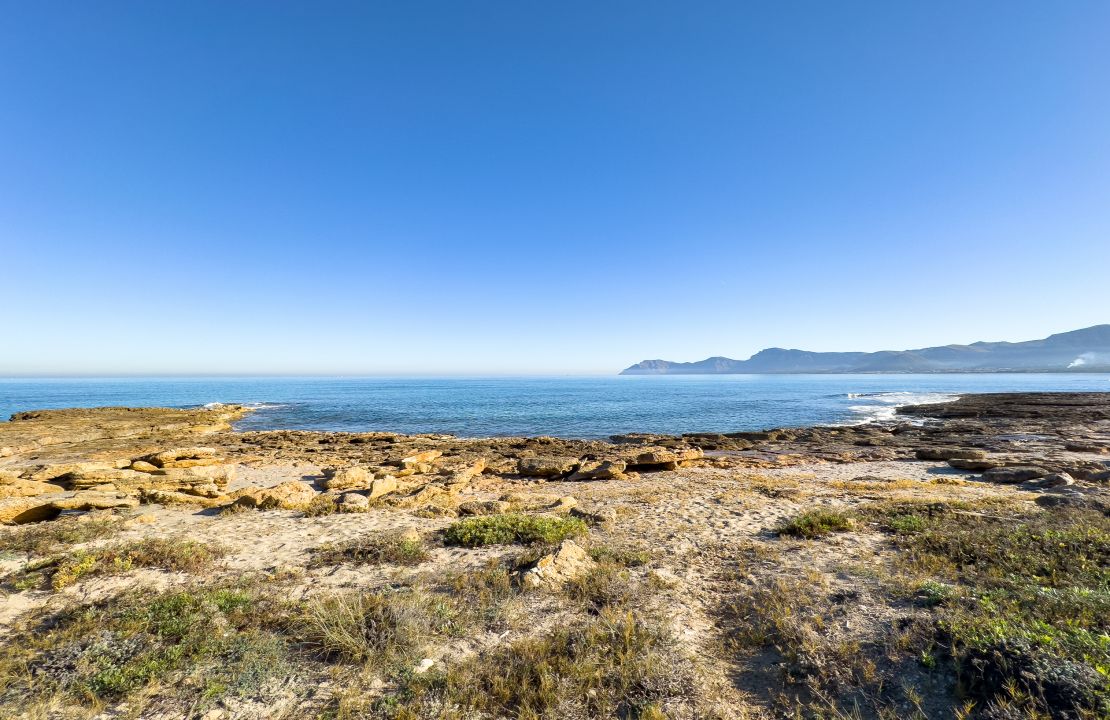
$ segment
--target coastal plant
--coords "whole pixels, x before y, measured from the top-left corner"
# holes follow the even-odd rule
[[[50,717],[62,708],[93,708],[126,699],[132,712],[141,712],[155,686],[173,689],[162,694],[163,702],[169,695],[200,712],[225,697],[252,696],[267,679],[289,672],[292,647],[280,631],[280,604],[268,599],[254,586],[185,589],[154,594],[138,591],[90,604],[42,614],[9,633],[0,648],[0,716],[34,714],[35,708],[52,708]]]
[[[936,606],[937,640],[947,646],[965,691],[984,705],[1013,704],[1015,697],[1028,698],[1029,707],[1058,711],[1080,718],[1110,715],[1110,519],[1101,513],[1057,510],[1011,518],[965,513],[934,514],[914,533],[896,535],[901,564],[910,572],[928,577],[918,585],[927,602]]]
[[[855,525],[854,521],[847,513],[835,510],[818,509],[804,512],[781,523],[776,529],[776,534],[810,539],[824,536],[834,532],[838,532],[852,529]]]
[[[92,518],[81,516],[60,517],[54,521],[13,528],[0,535],[0,554],[18,553],[33,556],[47,555],[61,548],[101,539],[117,534],[123,528],[123,519],[114,517],[100,518]]]
[[[455,613],[449,605],[426,594],[407,589],[397,591],[336,593],[317,598],[306,606],[299,624],[299,636],[324,658],[351,663],[374,663],[379,666],[412,660],[432,635],[449,633]]]
[[[361,536],[348,541],[320,546],[313,551],[312,564],[317,566],[350,563],[358,565],[381,565],[386,564],[412,566],[418,565],[426,561],[430,556],[421,538],[406,537],[400,533],[383,533],[370,536]]]
[[[518,514],[513,513],[470,518],[453,523],[444,530],[444,540],[447,544],[468,547],[477,547],[496,544],[553,544],[569,538],[584,535],[588,529],[584,521],[576,518]]]
[[[572,623],[535,637],[528,637],[492,649],[451,666],[442,672],[411,676],[378,702],[376,709],[381,716],[391,718],[436,717],[503,717],[526,718],[569,717],[623,717],[650,720],[663,717],[662,706],[686,706],[688,715],[696,693],[695,665],[680,651],[674,637],[657,617],[604,609],[595,617]]]
[[[225,554],[225,550],[217,545],[173,538],[153,538],[94,549],[81,549],[25,566],[22,576],[29,581],[35,578],[47,579],[54,590],[61,590],[86,578],[126,573],[134,568],[156,568],[169,571],[195,573],[205,569]]]

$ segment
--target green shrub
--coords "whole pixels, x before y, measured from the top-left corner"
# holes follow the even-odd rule
[[[388,564],[414,566],[427,561],[428,553],[422,540],[402,537],[400,533],[389,533],[367,537],[362,537],[341,543],[324,545],[314,550],[312,564],[319,566],[346,563],[365,565],[375,565]]]
[[[469,547],[512,543],[529,544],[540,543],[553,544],[568,538],[580,536],[587,532],[587,526],[581,519],[519,514],[502,514],[465,519],[454,523],[444,531],[444,539],[448,544]]]
[[[843,512],[831,510],[811,510],[803,513],[781,524],[776,530],[777,534],[806,538],[814,538],[823,536],[833,532],[851,530],[854,526],[853,520]]]

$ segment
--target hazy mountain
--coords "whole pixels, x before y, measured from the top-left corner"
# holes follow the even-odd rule
[[[951,345],[900,351],[858,352],[813,352],[793,349],[771,348],[760,351],[747,360],[713,357],[697,362],[682,363],[663,360],[646,360],[621,371],[622,375],[651,374],[835,373],[966,372],[1023,372],[1110,371],[1110,323],[1052,335],[1045,339],[1022,342],[978,342],[968,345]]]

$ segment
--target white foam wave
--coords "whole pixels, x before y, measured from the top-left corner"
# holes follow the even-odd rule
[[[930,392],[916,392],[903,391],[899,392],[851,393],[846,394],[849,399],[864,400],[869,404],[856,404],[848,406],[848,410],[853,414],[852,418],[843,424],[852,425],[895,420],[898,407],[910,405],[942,403],[958,399],[958,395],[948,393]]]

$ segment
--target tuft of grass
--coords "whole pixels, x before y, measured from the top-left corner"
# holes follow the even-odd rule
[[[151,698],[153,688],[159,687],[162,703],[171,698],[201,714],[225,697],[253,697],[266,679],[284,674],[290,665],[291,646],[277,630],[276,605],[251,586],[179,590],[158,594],[141,591],[57,612],[42,611],[38,619],[4,638],[0,658],[0,717],[17,716],[36,708],[51,708],[50,717],[61,708],[88,708],[80,716],[126,697],[130,711],[140,714]]]
[[[581,519],[519,514],[501,514],[460,520],[448,526],[443,534],[446,544],[468,547],[477,547],[495,544],[551,544],[587,533],[587,525]]]
[[[44,579],[48,579],[53,590],[60,590],[86,578],[126,573],[135,567],[158,568],[170,571],[195,573],[210,567],[213,562],[225,554],[224,549],[215,545],[186,540],[166,538],[154,538],[101,548],[87,550],[83,549],[26,566],[22,573],[23,585],[40,583]]]
[[[611,563],[626,567],[642,567],[650,564],[652,558],[651,553],[646,550],[606,545],[593,545],[588,551],[591,558],[595,561],[601,563]]]
[[[0,553],[20,553],[32,556],[44,556],[56,551],[60,548],[97,540],[117,534],[122,528],[123,521],[119,518],[92,518],[71,516],[59,518],[53,521],[18,527],[0,535]]]
[[[821,537],[834,532],[851,530],[855,525],[853,520],[850,516],[843,512],[832,510],[811,510],[789,519],[776,528],[776,534],[805,538],[812,538]]]
[[[326,658],[351,663],[373,663],[380,667],[411,661],[433,635],[450,632],[456,614],[449,605],[412,591],[405,590],[396,592],[354,592],[329,595],[312,601],[305,609],[300,625],[304,640]]]
[[[385,718],[437,717],[510,717],[517,718],[588,717],[661,718],[661,706],[693,705],[696,685],[693,664],[680,652],[672,635],[656,619],[604,609],[596,618],[572,624],[540,637],[526,638],[486,652],[442,671],[413,676],[378,702],[377,711]]]
[[[312,564],[316,566],[349,563],[361,565],[381,565],[386,564],[410,566],[419,565],[427,560],[428,553],[422,540],[403,537],[400,533],[390,533],[367,537],[361,537],[341,543],[324,545],[314,550]]]
[[[1020,697],[1028,710],[1078,718],[1110,716],[1110,518],[1096,512],[1058,510],[1004,518],[984,514],[940,513],[924,519],[919,530],[896,536],[904,567],[925,578],[919,587],[927,602],[936,603],[937,640],[947,646],[964,690],[984,706],[1004,707]]]

